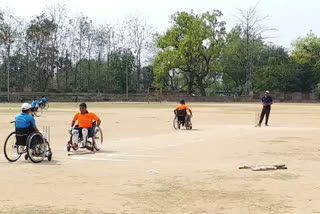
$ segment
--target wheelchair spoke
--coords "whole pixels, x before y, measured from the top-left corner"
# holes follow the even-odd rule
[[[29,156],[31,161],[37,163],[41,162],[44,158],[46,153],[46,144],[41,134],[37,132],[34,132],[29,136],[27,144],[28,144],[28,148],[27,150],[28,156]]]

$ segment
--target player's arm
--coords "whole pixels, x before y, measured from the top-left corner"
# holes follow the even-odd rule
[[[271,101],[269,105],[271,106],[273,103],[273,99],[271,97]]]
[[[273,103],[273,101],[271,97],[271,102],[269,103],[264,104],[267,106],[271,106]]]
[[[73,127],[75,123],[78,119],[79,115],[79,113],[77,113],[74,117],[71,123],[71,127]]]
[[[176,109],[174,109],[174,113],[176,116],[177,112],[177,111],[179,107],[176,107]]]
[[[39,130],[36,125],[34,117],[30,117],[30,121],[34,130],[34,131],[39,132]]]
[[[99,127],[101,123],[101,120],[100,119],[96,114],[92,113],[93,119],[94,120],[96,121],[96,126]]]
[[[190,108],[187,106],[186,105],[186,110],[189,111],[189,112],[192,117],[192,112]]]

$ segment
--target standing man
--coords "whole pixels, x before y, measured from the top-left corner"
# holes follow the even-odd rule
[[[263,120],[265,115],[266,115],[265,126],[269,126],[268,123],[270,113],[271,109],[271,105],[273,104],[272,96],[271,98],[270,93],[271,92],[267,91],[265,92],[265,96],[263,96],[261,100],[262,102],[263,108],[261,114],[260,120],[258,125],[257,126],[261,127],[261,124]]]

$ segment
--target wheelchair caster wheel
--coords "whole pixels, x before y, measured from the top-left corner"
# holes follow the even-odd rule
[[[27,154],[25,156],[25,160],[28,160],[29,158]]]
[[[52,160],[52,153],[50,152],[47,158],[49,162],[50,161]]]

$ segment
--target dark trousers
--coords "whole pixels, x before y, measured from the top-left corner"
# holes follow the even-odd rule
[[[15,129],[16,133],[16,144],[22,146],[26,146],[26,142],[28,137],[31,133],[35,131],[32,125],[28,126],[30,127],[24,128],[17,128]]]
[[[266,116],[266,120],[265,123],[267,126],[268,122],[271,109],[270,106],[264,106],[262,110],[259,123],[260,126],[264,118],[264,116]]]

